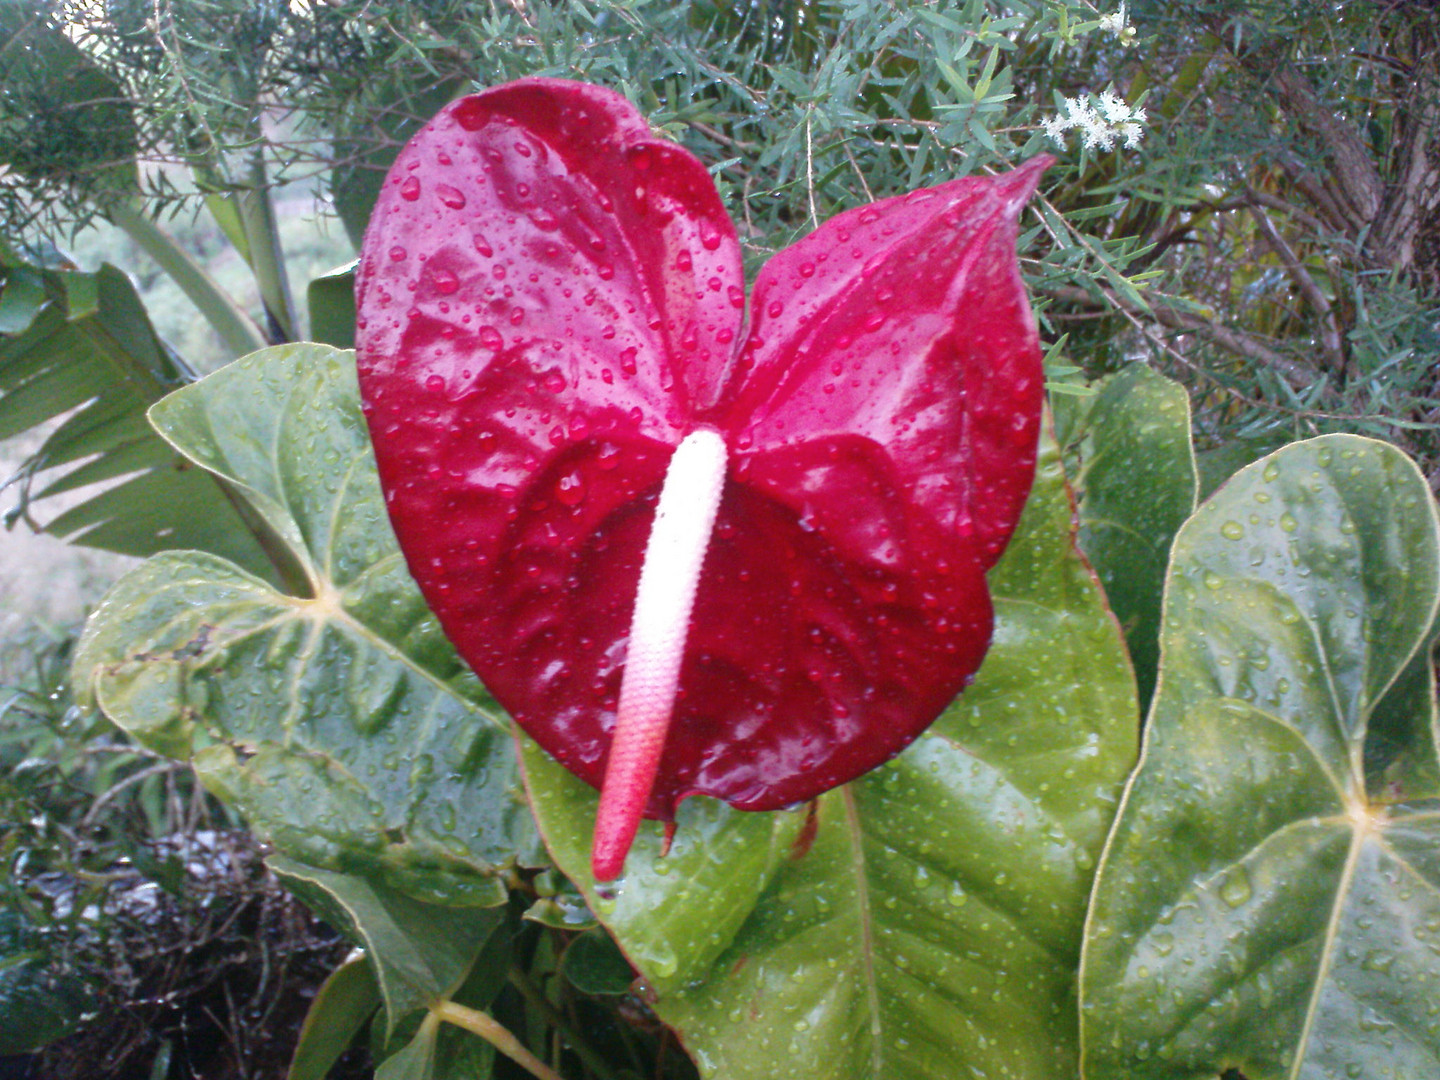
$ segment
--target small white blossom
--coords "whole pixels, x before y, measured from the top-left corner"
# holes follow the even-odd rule
[[[1112,34],[1118,38],[1123,47],[1128,47],[1133,45],[1136,35],[1136,31],[1128,22],[1127,2],[1122,1],[1117,12],[1101,16],[1098,25],[1099,29]]]
[[[1142,136],[1146,114],[1144,109],[1131,107],[1117,94],[1107,89],[1098,96],[1098,106],[1086,97],[1063,98],[1062,112],[1043,121],[1042,127],[1048,137],[1061,146],[1065,145],[1065,132],[1076,128],[1081,134],[1083,148],[1090,149],[1112,150],[1118,139],[1131,148],[1138,146]]]
[[[1099,108],[1107,123],[1112,124],[1122,123],[1129,119],[1131,112],[1127,103],[1111,90],[1106,90],[1099,95]]]

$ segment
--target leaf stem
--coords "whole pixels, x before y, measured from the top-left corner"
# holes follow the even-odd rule
[[[565,1080],[561,1076],[537,1058],[507,1029],[485,1013],[447,1000],[431,1006],[431,1016],[458,1026],[486,1040],[500,1052],[541,1080]]]
[[[587,1044],[566,1018],[548,1001],[540,990],[524,972],[512,968],[507,979],[522,996],[528,1005],[535,1009],[563,1038],[565,1042],[576,1054],[590,1071],[604,1080],[618,1080],[618,1076],[606,1060]]]
[[[221,337],[236,357],[267,347],[269,343],[257,325],[180,246],[131,202],[117,201],[105,209],[107,217],[153,259],[181,289]]]
[[[296,556],[286,541],[252,505],[234,483],[212,472],[211,478],[255,539],[275,571],[279,583],[294,597],[311,600],[316,594],[315,583],[305,566]]]
[[[281,341],[293,341],[298,339],[298,324],[288,276],[280,243],[279,233],[262,151],[257,147],[251,159],[248,185],[238,193],[238,209],[248,243],[249,261],[273,330]]]

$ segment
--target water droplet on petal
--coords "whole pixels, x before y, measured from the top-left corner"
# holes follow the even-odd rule
[[[558,482],[556,489],[556,497],[559,502],[566,506],[573,508],[583,502],[586,494],[586,490],[583,478],[578,471],[563,476]]]
[[[466,196],[459,190],[452,186],[444,184],[438,184],[435,190],[436,196],[443,205],[456,210],[464,209],[467,204]]]

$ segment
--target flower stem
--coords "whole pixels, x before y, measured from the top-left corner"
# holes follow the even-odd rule
[[[447,1000],[431,1006],[431,1016],[453,1024],[475,1034],[489,1042],[500,1052],[541,1080],[564,1080],[561,1076],[537,1058],[507,1029],[485,1013]]]
[[[527,975],[513,967],[509,972],[508,980],[524,998],[527,1005],[536,1010],[551,1027],[558,1031],[563,1040],[589,1070],[603,1080],[617,1080],[617,1075],[604,1058],[586,1043],[574,1026],[556,1009]]]

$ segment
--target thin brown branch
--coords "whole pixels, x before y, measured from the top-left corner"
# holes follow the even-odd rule
[[[1248,208],[1267,244],[1280,260],[1310,306],[1316,311],[1321,321],[1321,344],[1332,371],[1337,374],[1344,371],[1346,359],[1338,323],[1331,303],[1264,211],[1256,205]]]
[[[167,759],[139,770],[111,786],[95,799],[79,823],[82,829],[91,825],[104,807],[129,788],[144,782],[152,776],[181,769],[182,765],[178,762]]]
[[[1320,179],[1283,154],[1276,159],[1290,180],[1328,220],[1329,231],[1354,238],[1361,229],[1343,206],[1336,200]]]
[[[1332,231],[1320,219],[1288,201],[1275,195],[1247,186],[1246,192],[1249,203],[1257,204],[1287,215],[1304,225],[1314,233],[1320,236],[1326,235]]]
[[[525,24],[532,31],[536,29],[536,24],[532,16],[528,10],[525,0],[507,0],[508,4],[512,8]]]
[[[762,149],[761,145],[734,138],[709,125],[699,121],[691,120],[688,125],[712,140],[720,144],[742,152],[754,152]]]
[[[1415,265],[1418,245],[1425,225],[1440,209],[1440,91],[1433,73],[1415,79],[1399,117],[1400,136],[1394,159],[1396,166],[1395,182],[1388,188],[1384,207],[1365,247],[1374,259],[1395,270],[1407,270]]]
[[[1190,360],[1169,341],[1155,332],[1154,327],[1128,309],[1120,308],[1120,312],[1145,340],[1179,366],[1212,385],[1221,393],[1237,402],[1260,411],[1282,414],[1307,423],[1315,430],[1314,421],[1322,420],[1339,421],[1353,424],[1365,422],[1386,422],[1392,419],[1380,414],[1341,414],[1320,410],[1298,409],[1251,396],[1220,380],[1210,368]],[[1076,293],[1084,294],[1085,290],[1075,289]]]
[[[1062,302],[1092,306],[1108,304],[1123,314],[1139,327],[1139,321],[1148,318],[1170,329],[1199,334],[1226,350],[1264,364],[1285,378],[1292,388],[1299,390],[1313,385],[1317,377],[1316,371],[1271,348],[1253,336],[1190,313],[1169,306],[1153,295],[1146,298],[1149,310],[1126,303],[1111,290],[1103,290],[1100,299],[1085,289],[1073,286],[1051,286],[1042,290]]]
[[[1282,106],[1303,126],[1309,129],[1321,140],[1330,156],[1340,191],[1362,221],[1371,223],[1380,212],[1384,194],[1384,183],[1359,132],[1337,116],[1321,102],[1304,76],[1288,63],[1281,62],[1275,70],[1273,82],[1278,90]]]
[[[855,173],[861,186],[864,191],[869,202],[877,201],[860,167],[853,154],[847,141],[841,144],[842,149],[848,161]]]
[[[1332,217],[1338,210],[1338,219],[1353,233],[1363,232],[1372,225],[1384,206],[1385,182],[1360,131],[1324,103],[1306,77],[1282,53],[1282,45],[1272,44],[1257,48],[1235,45],[1240,40],[1221,19],[1211,19],[1211,32],[1228,46],[1237,63],[1263,87],[1272,92],[1287,115],[1321,142],[1330,165],[1329,192],[1319,196],[1313,177],[1305,192]]]

